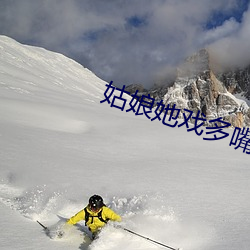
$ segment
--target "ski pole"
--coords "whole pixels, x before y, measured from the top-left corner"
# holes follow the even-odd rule
[[[42,223],[37,220],[37,223],[43,227],[45,229],[43,230],[48,230],[48,228],[42,224]]]
[[[145,239],[152,242],[167,248],[173,250],[181,250],[178,248],[174,248],[166,245],[162,243],[156,241],[144,236],[130,230],[125,228],[121,228],[124,230],[130,233]]]

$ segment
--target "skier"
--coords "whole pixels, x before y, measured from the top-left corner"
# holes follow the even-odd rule
[[[112,210],[110,208],[106,207],[101,196],[97,195],[94,195],[89,198],[89,203],[86,207],[70,218],[67,222],[67,224],[71,225],[75,224],[81,220],[85,220],[85,224],[89,229],[92,233],[92,238],[94,239],[97,235],[101,228],[105,226],[105,225],[109,220],[121,222],[121,217]]]

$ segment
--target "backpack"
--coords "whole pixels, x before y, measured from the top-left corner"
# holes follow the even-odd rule
[[[102,214],[102,208],[101,211],[96,215],[98,216],[94,216],[90,215],[91,214],[87,211],[87,207],[84,208],[85,214],[85,226],[87,226],[87,223],[91,217],[92,220],[90,224],[94,223],[93,222],[94,217],[96,217],[101,221],[105,223],[106,223],[110,220],[109,219],[105,220],[103,219]]]

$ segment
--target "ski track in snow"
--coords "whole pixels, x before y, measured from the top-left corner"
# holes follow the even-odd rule
[[[112,223],[104,228],[100,234],[98,239],[91,243],[87,234],[87,230],[82,221],[79,225],[67,230],[63,238],[59,240],[56,236],[58,230],[63,227],[65,220],[58,220],[57,214],[62,215],[68,218],[77,210],[83,208],[81,204],[66,200],[62,193],[51,193],[46,186],[38,187],[29,190],[25,190],[12,186],[11,183],[0,183],[0,201],[9,208],[16,211],[26,218],[35,222],[38,220],[44,222],[46,226],[50,229],[51,237],[57,241],[63,241],[69,245],[79,243],[79,249],[85,250],[87,249],[92,250],[103,249],[101,250],[118,249],[125,246],[119,241],[122,239],[128,242],[126,249],[142,249],[146,250],[155,249],[163,249],[156,244],[131,234],[121,229],[117,229],[113,227]],[[106,197],[109,201],[107,205],[119,213],[123,218],[121,225],[144,236],[148,237],[163,243],[161,239],[165,239],[170,246],[176,246],[182,244],[186,246],[186,249],[191,249],[198,246],[204,244],[204,239],[199,242],[197,236],[200,225],[196,225],[193,228],[179,220],[173,209],[164,205],[164,197],[161,195],[141,195],[127,198]],[[203,230],[206,228],[200,228]]]

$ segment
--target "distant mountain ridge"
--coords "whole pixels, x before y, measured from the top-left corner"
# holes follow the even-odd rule
[[[144,90],[144,94],[149,94],[157,100],[162,99],[164,104],[172,107],[175,103],[175,107],[181,109],[181,116],[185,109],[192,111],[196,114],[199,111],[203,113],[208,121],[219,117],[223,117],[223,121],[228,122],[234,127],[250,127],[250,109],[247,103],[250,103],[250,66],[243,69],[240,69],[223,72],[216,72],[212,68],[210,57],[208,50],[202,49],[193,55],[187,58],[180,66],[177,70],[176,80],[169,86],[156,86],[149,90]],[[127,90],[133,89],[132,86],[128,86]],[[205,124],[209,126],[209,121]]]

